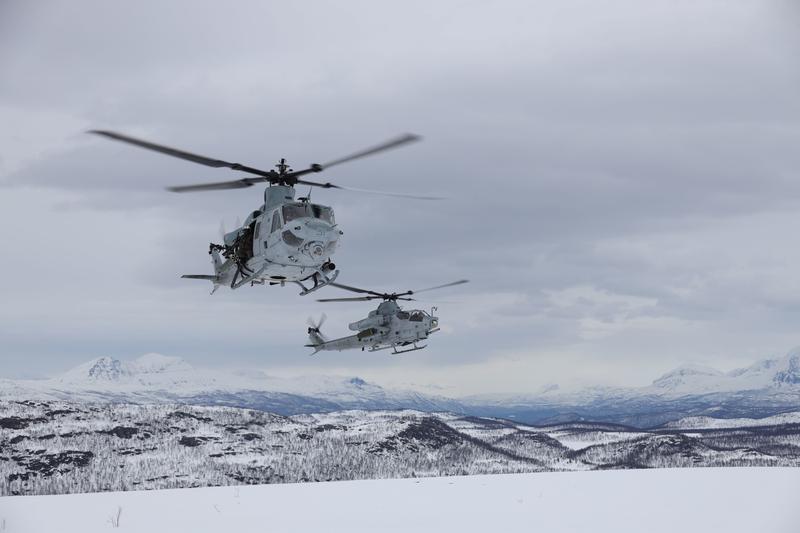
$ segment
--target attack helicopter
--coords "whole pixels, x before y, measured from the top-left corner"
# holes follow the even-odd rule
[[[433,314],[437,308],[432,308],[430,313],[424,310],[403,310],[396,301],[415,301],[409,296],[428,291],[467,283],[468,279],[453,282],[419,290],[396,293],[382,293],[332,282],[329,285],[364,295],[356,297],[318,299],[319,302],[343,302],[383,300],[375,310],[370,311],[366,318],[349,324],[348,329],[359,332],[350,336],[329,340],[320,331],[326,317],[324,313],[316,323],[309,317],[308,328],[309,344],[305,345],[314,349],[313,355],[322,350],[339,351],[358,348],[372,352],[391,349],[395,355],[423,349],[428,345],[417,345],[419,341],[427,339],[430,334],[439,331],[439,318]]]
[[[411,134],[406,134],[367,149],[321,164],[313,164],[303,170],[293,170],[283,158],[275,166],[277,170],[265,170],[195,154],[107,130],[91,130],[90,133],[210,167],[230,169],[246,173],[250,176],[230,181],[168,187],[169,191],[178,193],[247,188],[259,183],[268,183],[263,196],[263,203],[248,215],[241,226],[228,233],[223,232],[222,243],[210,243],[209,248],[214,271],[213,275],[187,274],[181,278],[207,280],[213,284],[211,295],[222,285],[235,290],[244,285],[284,285],[287,281],[301,286],[301,296],[332,283],[340,273],[331,259],[342,233],[335,221],[332,207],[311,203],[309,195],[295,199],[296,185],[429,200],[442,199],[438,197],[402,194],[345,187],[326,182],[309,181],[303,177],[309,174],[318,173],[337,165],[417,141],[421,137]],[[305,285],[310,280],[314,286]]]

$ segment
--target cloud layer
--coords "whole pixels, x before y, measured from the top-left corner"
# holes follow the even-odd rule
[[[0,269],[3,368],[9,376],[49,374],[98,355],[126,356],[158,350],[207,364],[259,365],[276,372],[355,372],[378,379],[444,385],[461,392],[524,390],[558,380],[632,385],[684,361],[695,361],[724,368],[800,345],[799,149],[800,133],[800,45],[794,31],[800,15],[791,2],[746,1],[568,2],[537,3],[413,2],[391,6],[360,2],[283,5],[245,2],[223,8],[216,3],[6,3],[0,9],[0,233],[5,251]],[[353,352],[307,358],[303,349],[305,316],[321,312],[322,306],[288,288],[242,290],[208,297],[206,286],[177,279],[180,273],[209,271],[206,247],[224,218],[228,227],[258,204],[259,190],[171,196],[162,187],[234,176],[89,137],[87,128],[116,129],[205,154],[265,167],[284,156],[297,165],[334,157],[409,130],[426,136],[419,144],[336,169],[325,177],[348,186],[449,196],[435,204],[320,190],[314,200],[333,205],[345,234],[337,259],[344,282],[389,290],[421,287],[465,277],[473,283],[440,295],[439,311],[445,329],[425,351],[399,359]],[[327,333],[334,336],[371,307],[330,304]]]

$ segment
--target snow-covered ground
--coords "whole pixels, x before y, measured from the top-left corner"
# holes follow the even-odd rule
[[[800,468],[704,468],[524,474],[392,480],[381,480],[85,494],[58,496],[24,496],[0,498],[0,531],[6,533],[39,532],[84,533],[116,531],[157,533],[162,532],[245,532],[345,531],[349,533],[388,531],[451,531],[642,532],[725,532],[796,533],[800,527]],[[111,519],[120,508],[119,527],[114,529]]]

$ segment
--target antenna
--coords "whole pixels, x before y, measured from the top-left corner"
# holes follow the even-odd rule
[[[313,188],[314,187],[309,187],[309,191],[306,197],[299,197],[298,199],[300,202],[305,204],[310,202],[311,196],[311,192]]]

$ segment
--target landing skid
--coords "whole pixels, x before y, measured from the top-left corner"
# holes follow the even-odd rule
[[[393,350],[392,354],[401,354],[405,353],[424,349],[428,345],[424,345],[418,346],[415,340],[413,343],[412,343],[414,347],[401,350],[397,349],[398,345],[394,345],[377,348],[371,348],[367,351],[373,352],[391,349]]]
[[[306,295],[319,289],[335,281],[339,274],[339,270],[335,270],[329,278],[322,270],[318,270],[316,274],[313,276],[314,286],[308,289],[301,281],[295,281],[293,282],[300,286],[302,290],[300,294],[301,296]]]
[[[261,274],[266,270],[266,265],[255,272],[249,276],[243,278],[237,282],[235,276],[230,285],[231,289],[236,289],[249,282],[257,280]]]

